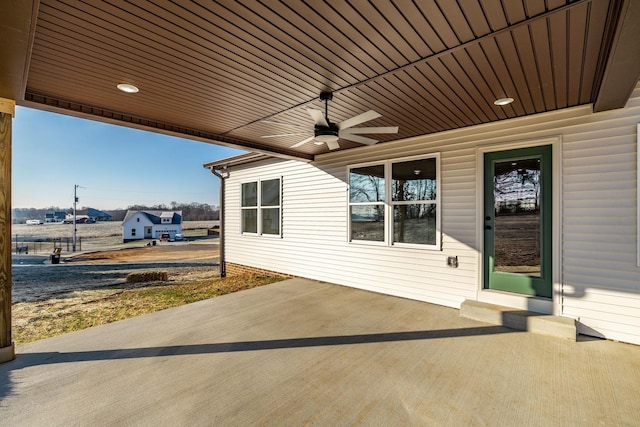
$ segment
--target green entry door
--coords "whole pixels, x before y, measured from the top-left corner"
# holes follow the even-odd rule
[[[484,156],[484,288],[550,298],[552,294],[552,205],[551,146],[545,146],[487,153]]]

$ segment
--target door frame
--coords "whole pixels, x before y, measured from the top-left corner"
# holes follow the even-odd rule
[[[489,303],[547,314],[559,315],[563,312],[561,304],[562,280],[561,262],[562,258],[562,223],[561,219],[562,205],[562,144],[561,135],[543,138],[499,143],[476,147],[476,236],[478,259],[478,268],[476,300]],[[484,153],[534,147],[543,145],[552,145],[552,219],[552,299],[543,298],[489,289],[484,289],[484,201]]]

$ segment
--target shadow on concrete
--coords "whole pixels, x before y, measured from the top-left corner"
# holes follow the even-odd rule
[[[13,384],[12,380],[10,376],[11,371],[17,369],[11,366],[16,364],[16,360],[11,361],[0,364],[0,409],[3,405],[2,403],[4,398],[10,395],[13,389]]]
[[[285,349],[330,346],[350,345],[451,338],[494,334],[515,333],[519,332],[508,328],[497,326],[483,326],[466,328],[425,331],[415,331],[352,335],[249,341],[169,346],[123,349],[78,351],[72,352],[44,352],[17,354],[16,360],[0,365],[0,378],[5,378],[7,372],[33,366],[64,363],[106,360],[117,360],[141,358],[191,355]],[[0,386],[0,398],[4,395]]]

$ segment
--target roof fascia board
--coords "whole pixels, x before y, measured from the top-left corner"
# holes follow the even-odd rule
[[[305,161],[313,161],[314,155],[302,153],[287,149],[273,147],[255,142],[237,139],[222,135],[210,134],[204,131],[189,129],[165,123],[156,123],[152,121],[118,112],[111,111],[91,106],[82,105],[66,100],[51,98],[46,95],[37,95],[27,92],[25,100],[18,102],[18,105],[41,110],[63,114],[75,117],[143,130],[202,142],[214,144],[242,150],[262,153],[274,157]],[[42,98],[45,102],[39,102],[34,99]],[[119,116],[123,119],[114,118]]]
[[[597,112],[620,108],[625,106],[635,87],[640,77],[640,44],[637,39],[640,32],[640,0],[627,0],[622,3],[617,26],[611,44],[611,50],[608,57],[599,89],[593,105],[593,111]]]
[[[227,168],[256,162],[275,157],[261,153],[248,153],[242,155],[230,157],[228,158],[203,164],[203,168],[208,169],[221,170]]]
[[[0,38],[2,42],[0,46],[0,97],[21,101],[24,97],[35,31],[39,0],[3,0],[2,13],[0,13]]]

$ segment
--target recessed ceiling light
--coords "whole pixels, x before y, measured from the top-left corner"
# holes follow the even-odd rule
[[[507,97],[503,97],[505,98],[496,99],[494,102],[495,105],[502,106],[507,105],[513,102],[514,100],[513,98]]]
[[[117,85],[117,88],[122,91],[128,93],[136,93],[139,91],[138,87],[134,86],[135,85],[124,83],[122,83]]]

